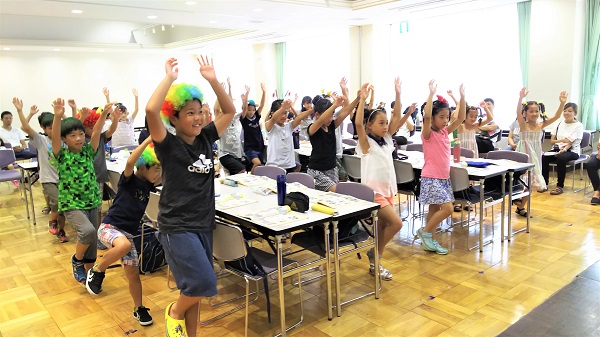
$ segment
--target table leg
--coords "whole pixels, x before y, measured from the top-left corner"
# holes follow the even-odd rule
[[[328,319],[333,320],[333,304],[332,296],[331,273],[331,263],[330,242],[329,238],[330,234],[330,227],[327,222],[324,226],[324,243],[326,259],[326,274],[327,296]]]
[[[377,300],[380,296],[380,270],[379,266],[380,262],[379,260],[378,237],[379,236],[378,229],[378,211],[374,210],[372,213],[373,223],[373,228],[375,244],[374,252],[375,274],[375,297]]]
[[[36,217],[35,213],[34,202],[32,194],[32,190],[31,181],[32,179],[30,170],[27,170],[28,184],[29,191],[31,203],[33,204],[31,206],[33,218],[33,225],[36,225]]]
[[[283,273],[283,249],[281,241],[281,235],[276,235],[275,237],[277,252],[278,284],[279,296],[280,308],[280,312],[281,336],[284,337],[286,336],[286,329],[285,306],[284,296]]]
[[[25,171],[22,167],[21,169],[21,175],[23,178],[21,183],[19,187],[22,191],[24,198],[25,196],[26,206],[27,218],[30,219],[30,217],[28,201],[27,191],[24,183],[25,177]]]
[[[509,174],[509,183],[508,204],[508,216],[507,223],[508,221],[507,228],[508,232],[506,236],[507,240],[510,241],[511,239],[512,222],[511,209],[512,205],[513,185],[513,180],[514,172],[510,171],[512,172],[507,173]],[[504,233],[504,227],[502,227],[502,236],[501,241],[504,241],[505,236]]]
[[[505,185],[506,173],[502,174],[502,187],[501,189],[502,193],[501,214],[501,243],[503,240],[504,227],[505,207]],[[494,219],[492,219],[492,226],[494,226],[493,223],[494,223]],[[512,182],[510,182],[511,184],[512,186]],[[509,207],[510,209],[510,205],[509,203]]]
[[[339,236],[338,221],[332,221],[333,233],[334,255],[334,268],[335,280],[336,298],[336,302],[337,316],[340,317],[342,313],[341,310],[341,290],[340,273],[339,250],[339,245],[338,240]]]
[[[479,225],[479,251],[483,253],[483,220],[484,200],[484,179],[480,179],[480,204]]]
[[[532,170],[528,170],[528,179],[529,189],[528,202],[527,211],[526,228],[526,232],[529,233],[530,231],[530,217],[531,211],[530,207],[532,202],[531,194],[532,190],[531,188],[532,184],[531,181],[532,183]]]

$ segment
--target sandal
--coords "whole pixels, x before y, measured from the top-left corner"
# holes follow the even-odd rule
[[[462,207],[459,205],[454,205],[454,212],[460,212],[462,211]]]
[[[596,197],[592,197],[591,200],[591,205],[596,205],[600,204],[600,198]]]
[[[557,187],[551,191],[550,194],[553,195],[559,195],[563,193],[563,189],[561,187]]]
[[[518,207],[521,207],[522,209],[522,200],[520,199],[514,199],[516,200],[512,200],[512,205],[514,205]]]
[[[523,217],[528,217],[528,213],[525,208],[517,207],[515,213]]]
[[[470,205],[466,205],[464,208],[464,210],[470,212],[474,211],[473,207]]]
[[[48,214],[50,212],[51,208],[47,205],[40,211],[44,214]]]
[[[369,271],[371,275],[375,276],[374,252],[374,251],[373,247],[366,254],[369,260]],[[379,266],[380,278],[383,280],[389,281],[393,279],[393,274],[388,270],[383,268],[381,264]]]

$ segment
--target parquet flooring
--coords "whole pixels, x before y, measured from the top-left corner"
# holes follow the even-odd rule
[[[394,273],[394,280],[383,283],[381,299],[366,298],[344,307],[342,316],[329,321],[326,312],[325,282],[323,278],[303,286],[304,306],[304,323],[289,334],[297,336],[492,336],[501,332],[572,280],[575,276],[600,259],[600,208],[589,205],[590,195],[574,194],[568,187],[561,196],[533,193],[531,233],[519,233],[510,241],[500,242],[499,209],[495,210],[495,241],[480,252],[466,250],[466,234],[476,239],[476,230],[460,228],[435,236],[450,251],[446,257],[424,252],[418,243],[413,243],[412,229],[408,222],[389,245],[383,258],[383,265]],[[39,183],[33,187],[38,224],[34,226],[27,218],[24,202],[16,188],[10,183],[0,183],[0,336],[164,336],[164,308],[177,297],[177,292],[167,288],[165,269],[142,277],[144,301],[156,321],[151,327],[141,327],[131,316],[132,305],[125,276],[119,268],[109,269],[100,296],[92,296],[72,278],[70,257],[74,250],[75,233],[67,224],[67,232],[72,241],[61,245],[47,230],[47,216],[42,214],[43,198]],[[342,293],[344,298],[368,290],[372,283],[366,258],[349,257],[342,260]],[[265,299],[262,293],[256,303],[250,306],[250,336],[274,335],[279,327],[278,295],[275,282],[271,281],[272,323],[267,322]],[[244,331],[243,310],[199,329],[199,334],[206,336],[242,336]],[[285,290],[288,322],[297,320],[300,310],[296,288],[286,280]],[[236,279],[225,277],[219,280],[220,298],[243,293],[243,285]],[[223,308],[211,309],[205,299],[202,303],[202,319],[220,313]],[[523,228],[526,219],[514,215],[514,207],[511,214],[515,228]],[[491,212],[485,221],[491,222]],[[488,224],[486,234],[491,232]]]

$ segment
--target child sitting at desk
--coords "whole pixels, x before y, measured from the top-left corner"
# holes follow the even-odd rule
[[[269,144],[267,151],[267,165],[272,165],[282,167],[288,172],[298,172],[302,166],[295,161],[294,149],[292,137],[293,130],[307,117],[313,112],[312,109],[304,111],[298,115],[291,121],[286,121],[288,112],[292,104],[290,100],[277,100],[272,103],[270,117],[265,126],[269,136],[268,138]]]
[[[135,149],[129,157],[118,184],[118,191],[113,202],[97,232],[98,238],[105,246],[110,248],[104,255],[99,264],[94,265],[87,273],[86,288],[91,295],[98,295],[102,290],[102,285],[106,269],[115,262],[121,259],[129,285],[129,291],[134,303],[133,316],[143,326],[149,325],[153,323],[152,317],[148,314],[148,309],[142,305],[142,286],[139,274],[139,264],[138,253],[133,241],[133,236],[140,235],[139,224],[148,203],[150,192],[156,183],[160,181],[161,167],[154,150],[151,137],[149,137]],[[137,170],[134,174],[134,165]]]

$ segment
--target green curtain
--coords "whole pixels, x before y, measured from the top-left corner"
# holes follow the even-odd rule
[[[581,111],[581,120],[586,130],[599,130],[600,123],[599,110],[597,96],[600,83],[600,4],[598,0],[586,0],[585,40],[584,41],[584,58],[582,86]]]
[[[284,94],[285,96],[284,87],[284,67],[286,55],[286,45],[285,41],[280,43],[276,43],[276,78],[277,84],[276,82],[278,96],[277,98],[285,99]]]
[[[530,44],[530,32],[531,10],[531,2],[532,1],[528,0],[523,2],[519,2],[517,5],[519,25],[519,41],[520,61],[522,81],[524,87],[528,87],[529,54]]]

